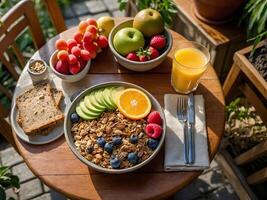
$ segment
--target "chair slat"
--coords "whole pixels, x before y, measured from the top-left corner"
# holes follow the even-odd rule
[[[57,31],[57,33],[60,33],[66,30],[66,27],[63,16],[62,17],[61,11],[56,1],[54,0],[44,0],[46,6],[51,19]]]
[[[1,56],[12,43],[13,45],[13,43],[19,34],[27,27],[28,23],[26,18],[24,17],[20,19],[13,27],[8,30],[7,31],[2,39],[2,41],[0,41],[2,48],[0,48],[0,54]]]
[[[4,55],[0,57],[1,62],[3,63],[6,68],[10,73],[15,80],[18,80],[19,76],[19,75],[12,64],[8,61]]]
[[[250,162],[262,156],[267,153],[267,141],[263,141],[247,151],[241,154],[234,159],[236,164],[239,165],[245,164]]]
[[[13,44],[11,46],[18,60],[20,65],[21,65],[21,66],[23,69],[26,64],[25,58],[24,58],[22,53],[19,48],[16,42],[13,42]]]
[[[247,179],[248,183],[252,185],[261,183],[267,180],[267,167],[264,168],[254,173],[247,177]]]

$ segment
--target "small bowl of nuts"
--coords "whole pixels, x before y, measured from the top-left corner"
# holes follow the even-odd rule
[[[39,59],[33,60],[35,59],[31,59],[28,63],[27,68],[27,70],[32,80],[33,84],[34,84],[47,79],[49,74],[48,72],[48,68],[46,63],[45,62],[45,61]]]

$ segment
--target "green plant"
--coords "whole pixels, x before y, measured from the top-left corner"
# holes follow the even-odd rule
[[[169,26],[170,26],[173,24],[173,20],[175,15],[177,12],[177,8],[175,3],[171,0],[136,0],[137,9],[140,10],[148,8],[151,8],[156,10],[159,11],[163,18],[165,23]],[[120,10],[124,10],[125,9],[128,2],[128,0],[118,0]]]
[[[0,166],[0,199],[3,200],[1,199],[5,200],[6,199],[6,195],[5,190],[10,188],[17,189],[17,191],[20,187],[19,178],[11,173],[9,168],[5,166]],[[10,196],[9,200],[13,200],[15,198],[11,198]]]
[[[241,18],[240,23],[245,23],[247,27],[247,35],[249,39],[248,41],[254,41],[253,49],[252,54],[254,53],[255,49],[255,48],[260,41],[266,38],[267,38],[267,1],[265,0],[249,0],[246,4],[244,8],[242,17]]]

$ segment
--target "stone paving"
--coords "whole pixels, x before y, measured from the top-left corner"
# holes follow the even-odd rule
[[[20,178],[21,188],[19,192],[15,193],[11,188],[6,191],[8,197],[12,197],[17,200],[62,200],[66,198],[47,187],[37,178],[34,175],[23,161],[23,160],[12,147],[7,146],[3,144],[0,144],[0,147],[6,146],[3,150],[0,150],[0,164],[5,165],[10,167],[12,172]],[[224,175],[220,167],[214,159],[209,170],[204,171],[200,177],[183,190],[175,194],[174,198],[169,199],[182,200],[202,200],[206,199],[217,200],[237,200],[238,198],[233,190],[233,188]],[[68,28],[77,25],[80,20],[86,19],[89,17],[98,18],[107,15],[116,17],[125,15],[120,11],[118,9],[118,5],[117,0],[78,0],[72,1],[71,5],[66,8],[62,11]]]

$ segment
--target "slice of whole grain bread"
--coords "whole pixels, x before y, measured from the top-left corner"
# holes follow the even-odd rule
[[[20,122],[21,126],[25,133],[29,135],[37,133],[40,133],[41,130],[46,129],[53,126],[58,122],[63,120],[64,116],[57,106],[53,97],[51,90],[50,84],[46,83],[42,83],[35,86],[27,91],[21,95],[16,99],[16,105],[18,109],[19,113]]]

